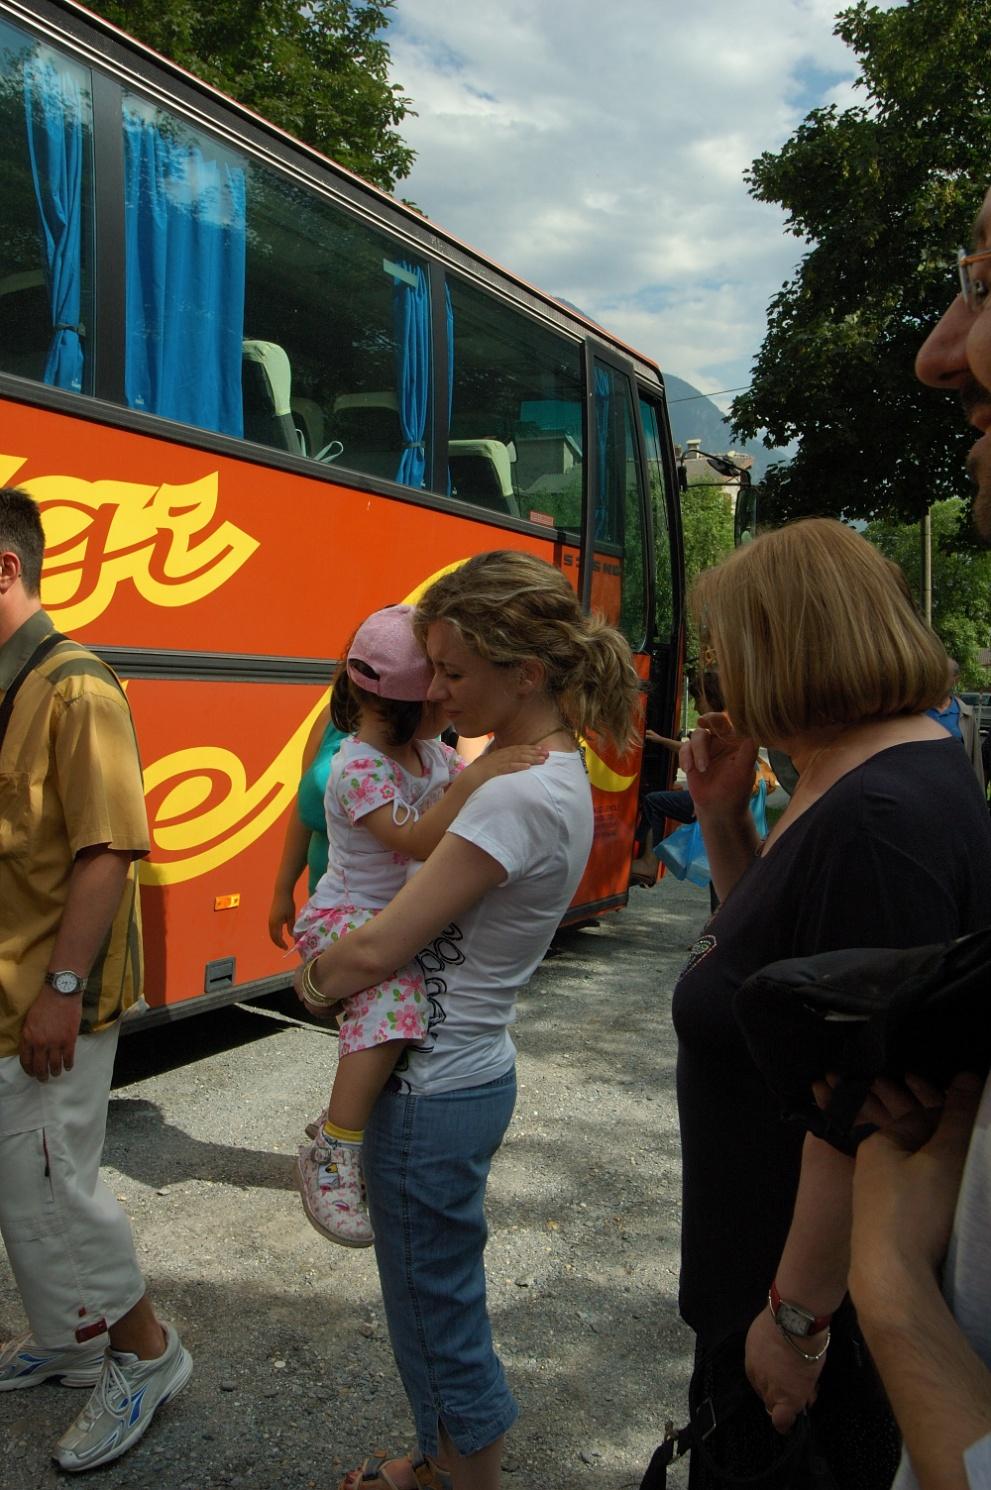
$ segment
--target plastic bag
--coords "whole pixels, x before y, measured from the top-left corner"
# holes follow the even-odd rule
[[[711,872],[700,826],[696,820],[678,828],[656,845],[654,851],[658,858],[674,876],[682,880],[686,878],[703,889],[710,884]],[[768,830],[766,811],[767,783],[762,777],[748,804],[760,838],[766,837]]]
[[[675,830],[655,846],[654,852],[670,872],[679,879],[687,879],[701,887],[707,887],[711,878],[708,859],[701,831],[697,820],[683,825]]]

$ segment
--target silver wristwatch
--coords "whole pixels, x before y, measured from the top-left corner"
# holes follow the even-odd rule
[[[50,970],[45,975],[44,982],[50,986],[59,994],[66,997],[73,997],[86,991],[87,979],[70,970]]]

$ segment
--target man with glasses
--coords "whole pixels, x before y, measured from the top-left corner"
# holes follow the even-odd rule
[[[991,1082],[961,1075],[944,1097],[916,1086],[911,1091],[890,1085],[879,1090],[877,1118],[890,1124],[860,1146],[856,1165],[850,1286],[859,1321],[904,1436],[907,1453],[895,1482],[896,1490],[988,1490],[991,1485]],[[985,303],[991,283],[991,191],[976,222],[974,251],[958,253],[960,292],[918,352],[915,371],[924,384],[960,395],[966,419],[981,432],[966,461],[976,488],[974,522],[981,539],[991,546],[991,310]],[[934,1132],[934,1104],[942,1104]]]

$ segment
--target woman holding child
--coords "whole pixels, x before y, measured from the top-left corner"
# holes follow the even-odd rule
[[[364,1128],[363,1169],[390,1338],[415,1421],[420,1458],[370,1461],[343,1480],[341,1490],[414,1490],[415,1486],[491,1490],[499,1485],[503,1438],[518,1413],[493,1347],[485,1300],[485,1187],[491,1162],[509,1123],[515,1099],[515,1050],[509,1033],[517,994],[540,962],[582,875],[593,838],[592,806],[577,737],[593,730],[623,746],[629,739],[640,686],[625,641],[609,625],[585,615],[561,572],[528,554],[498,551],[479,555],[432,585],[415,609],[414,628],[434,671],[427,697],[462,736],[493,735],[493,747],[541,747],[547,758],[522,771],[487,779],[466,801],[423,866],[377,916],[310,960],[297,976],[297,989],[316,1012],[380,981],[415,957],[424,974],[429,1010],[426,1038],[406,1048]]]
[[[749,1055],[732,1013],[733,995],[747,977],[772,961],[850,947],[906,947],[952,939],[991,921],[991,825],[973,771],[958,743],[925,713],[944,696],[947,658],[939,641],[917,616],[900,572],[864,539],[837,521],[812,519],[763,535],[699,578],[691,599],[702,637],[714,652],[728,712],[703,716],[681,755],[721,903],[696,945],[674,993],[683,1166],[681,1313],[695,1332],[701,1373],[722,1357],[742,1382],[744,1334],[752,1409],[731,1415],[707,1445],[735,1475],[759,1475],[781,1450],[780,1436],[809,1405],[817,1450],[842,1490],[873,1490],[891,1483],[898,1460],[897,1434],[846,1297],[853,1161],[783,1120]],[[788,807],[762,844],[747,810],[758,740],[788,753],[800,774]],[[740,1344],[735,1358],[715,1349],[734,1335]],[[801,1490],[814,1482],[798,1470],[786,1483]],[[716,1404],[733,1383],[715,1383]],[[693,1485],[704,1483],[693,1456]]]

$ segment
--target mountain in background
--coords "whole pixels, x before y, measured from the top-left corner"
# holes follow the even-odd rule
[[[752,479],[755,483],[761,480],[768,465],[773,461],[787,458],[787,451],[769,451],[759,442],[733,440],[730,424],[715,403],[692,385],[670,373],[664,372],[664,379],[667,392],[670,422],[675,443],[683,447],[691,439],[701,440],[701,450],[722,455],[731,450],[753,456]]]

